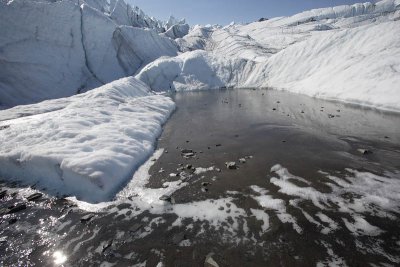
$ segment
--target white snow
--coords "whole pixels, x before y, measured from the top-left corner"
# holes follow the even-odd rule
[[[353,223],[346,219],[347,218],[342,218],[345,224],[349,231],[356,235],[363,234],[361,235],[375,236],[379,235],[385,231],[380,230],[379,228],[368,223],[365,219],[360,216],[353,216],[354,221]]]
[[[262,221],[262,223],[263,223],[261,227],[262,229],[262,233],[264,233],[268,230],[270,226],[269,219],[269,215],[265,212],[263,210],[255,209],[250,209],[251,213],[255,216],[257,220]]]
[[[400,14],[400,2],[396,0],[384,0],[375,4],[368,3],[307,11],[290,17],[277,18],[262,22],[257,22],[246,25],[231,24],[225,27],[215,26],[196,26],[185,36],[177,41],[185,53],[173,58],[163,58],[151,63],[143,69],[136,77],[146,83],[154,90],[179,90],[212,89],[223,87],[270,87],[327,99],[332,99],[390,110],[400,111],[400,94],[398,84],[400,84],[400,35],[398,34]]]
[[[155,140],[161,132],[161,126],[166,120],[174,108],[174,104],[170,98],[165,96],[152,94],[144,84],[133,78],[125,78],[106,85],[84,94],[77,95],[66,99],[62,106],[62,99],[56,101],[57,110],[0,122],[1,126],[10,126],[0,131],[0,138],[2,145],[0,149],[0,175],[5,178],[17,180],[29,184],[35,184],[51,192],[74,195],[81,199],[89,201],[99,201],[107,199],[122,185],[153,151]],[[53,106],[51,101],[46,101],[43,105]],[[17,106],[16,110],[20,112],[25,108]]]
[[[120,78],[135,74],[140,68],[162,56],[177,56],[178,47],[175,41],[157,34],[165,30],[162,22],[151,19],[139,9],[130,7],[122,0],[109,4],[105,1],[41,1],[15,0],[7,2],[0,1],[0,58],[2,67],[0,71],[0,106],[10,107],[21,104],[28,104],[50,99],[70,96],[99,86]],[[185,25],[176,25],[180,29],[177,33],[181,38],[185,33]]]

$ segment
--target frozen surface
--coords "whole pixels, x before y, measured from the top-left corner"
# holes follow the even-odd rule
[[[69,96],[89,90],[123,77],[135,74],[140,68],[161,56],[176,56],[178,51],[177,44],[169,38],[157,34],[168,29],[166,23],[150,18],[137,8],[133,8],[122,0],[108,2],[99,0],[78,1],[67,0],[63,1],[39,1],[15,0],[13,1],[0,1],[0,59],[2,68],[0,70],[0,106],[11,107],[17,105],[34,103],[44,100]],[[188,25],[168,25],[169,28],[178,29],[174,32],[180,37],[184,37]],[[185,23],[174,20],[168,23]]]
[[[35,184],[51,192],[72,195],[87,201],[99,201],[107,199],[122,185],[153,151],[155,140],[161,132],[161,126],[166,120],[174,108],[174,104],[170,98],[165,96],[152,94],[144,84],[133,78],[125,78],[106,85],[89,92],[68,98],[44,102],[41,109],[35,109],[35,115],[2,121],[0,125],[4,126],[0,132],[0,138],[2,145],[0,149],[0,175],[11,180],[15,179],[27,184]],[[19,112],[24,109],[31,110],[30,106],[14,108]]]

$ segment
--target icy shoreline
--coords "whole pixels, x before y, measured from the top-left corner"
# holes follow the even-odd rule
[[[0,176],[29,185],[35,184],[39,188],[44,188],[52,194],[74,195],[85,201],[94,202],[106,200],[128,180],[136,169],[150,156],[154,149],[154,144],[161,131],[161,127],[176,106],[169,97],[161,95],[155,95],[142,83],[134,78],[124,78],[83,94],[64,99],[46,101],[40,106],[41,110],[34,109],[34,115],[17,118],[0,122],[1,132],[0,138],[2,145],[0,149]],[[8,113],[19,112],[30,109],[30,106],[21,106],[4,112]]]

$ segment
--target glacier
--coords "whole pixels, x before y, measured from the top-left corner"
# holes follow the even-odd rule
[[[393,111],[400,111],[400,94],[398,84],[400,84],[400,0],[385,0],[375,4],[367,3],[312,10],[289,17],[278,18],[247,24],[232,24],[224,27],[218,26],[196,26],[184,37],[176,40],[185,52],[175,57],[159,58],[145,67],[135,76],[150,86],[154,91],[213,89],[224,87],[240,88],[244,87],[271,88],[304,94],[309,96],[358,104]]]
[[[94,202],[107,200],[131,177],[133,173],[153,152],[155,139],[161,134],[161,126],[166,120],[174,109],[175,105],[169,97],[152,93],[146,85],[132,77],[118,80],[91,91],[68,98],[47,101],[31,106],[31,113],[18,117],[28,106],[19,106],[8,110],[0,115],[0,138],[1,142],[0,153],[0,176],[28,184],[36,184],[38,188],[44,188],[55,195],[59,193],[77,196],[82,200]]]
[[[137,8],[133,8],[122,0],[108,2],[99,0],[81,1],[38,1],[22,0],[6,1],[2,0],[0,4],[0,59],[2,67],[0,73],[0,106],[11,107],[16,105],[36,103],[44,100],[71,96],[75,94],[84,92],[123,77],[134,75],[138,70],[161,56],[176,56],[178,52],[178,46],[174,40],[157,34],[169,30],[164,28],[167,24],[150,18]],[[170,23],[185,23],[174,20]]]
[[[83,200],[93,202],[106,200],[131,178],[133,173],[154,152],[154,144],[164,124],[174,109],[174,102],[165,94],[176,91],[250,87],[255,88],[273,88],[321,98],[348,102],[396,112],[400,111],[400,0],[385,0],[375,3],[364,3],[312,10],[287,17],[273,18],[246,24],[188,26],[185,20],[178,20],[172,16],[165,22],[150,17],[137,7],[133,7],[122,0],[0,0],[0,141],[0,177],[29,184],[35,184],[55,194],[73,195]]]

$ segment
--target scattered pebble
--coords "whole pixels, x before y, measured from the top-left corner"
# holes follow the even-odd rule
[[[367,149],[357,149],[357,151],[364,155],[371,154],[372,154],[372,151],[371,151]]]
[[[172,204],[176,203],[175,202],[174,198],[171,196],[166,195],[162,195],[159,199],[163,201],[170,202]]]
[[[328,114],[328,118],[334,118],[336,116],[332,114]]]
[[[85,223],[90,221],[94,216],[93,214],[88,214],[84,216],[80,219],[81,223]]]
[[[219,265],[217,263],[212,257],[214,254],[215,253],[209,253],[206,257],[204,264],[204,267],[219,267]]]
[[[185,168],[190,170],[191,169],[194,167],[190,164],[187,164],[185,167]]]
[[[237,169],[236,162],[226,162],[225,164],[228,169]]]
[[[103,244],[102,253],[103,253],[109,248],[112,246],[113,240],[108,241],[104,246]]]
[[[4,126],[0,126],[0,130],[2,130],[10,128],[10,125],[2,125]]]

